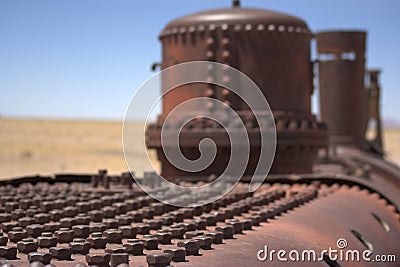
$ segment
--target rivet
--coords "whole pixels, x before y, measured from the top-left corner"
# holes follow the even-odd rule
[[[229,27],[228,24],[223,24],[221,27],[222,30],[224,31],[228,30]]]
[[[225,38],[227,37],[223,38],[222,37],[221,44],[225,46],[229,44],[230,42],[229,38]]]
[[[239,32],[237,31],[241,31],[242,27],[240,24],[236,24],[234,27],[234,31]]]
[[[288,129],[293,130],[294,130],[298,129],[298,125],[299,126],[297,121],[293,120],[294,121],[290,121],[288,125]]]
[[[257,26],[257,30],[259,31],[263,31],[265,28],[266,27],[262,24],[260,24]]]
[[[190,26],[189,28],[189,32],[192,33],[194,33],[196,29],[195,30],[195,26]]]
[[[211,101],[207,101],[206,104],[206,108],[210,109],[214,107],[214,103]]]
[[[271,24],[269,25],[268,26],[268,30],[271,31],[275,31],[276,28],[275,25]]]
[[[228,50],[224,50],[222,53],[222,57],[225,59],[229,58],[230,54],[230,53]]]
[[[285,31],[285,26],[284,25],[280,25],[278,28],[278,31],[281,32]]]
[[[205,30],[205,26],[202,24],[201,23],[198,27],[199,32],[204,32]]]
[[[246,24],[245,26],[245,30],[248,31],[250,31],[252,29],[252,25],[250,24]]]
[[[211,24],[210,26],[209,24],[209,30],[211,31],[215,31],[216,29],[216,25],[215,24]]]
[[[287,30],[289,31],[287,32],[293,32],[294,31],[294,27],[292,26],[288,26]]]
[[[214,77],[212,76],[207,76],[206,80],[209,84],[210,83],[214,82]]]
[[[223,76],[222,81],[224,83],[229,83],[230,81],[230,77],[228,76]]]
[[[225,89],[222,90],[222,94],[225,96],[229,95],[230,94],[230,90],[225,88]],[[224,78],[226,77],[228,76],[224,76]]]
[[[214,95],[214,90],[210,88],[208,88],[205,93],[205,95],[209,97]]]

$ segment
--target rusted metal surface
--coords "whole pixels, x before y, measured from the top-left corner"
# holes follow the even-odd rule
[[[400,186],[400,167],[384,160],[379,156],[362,151],[347,147],[339,147],[336,159],[340,162],[354,163],[352,167],[348,169],[347,174],[351,176],[355,176],[356,181],[359,183],[364,184],[371,188],[374,188],[377,192],[381,192],[396,208],[399,212],[400,208],[400,200],[399,196]],[[331,159],[334,160],[335,156]]]
[[[394,253],[399,256],[399,251],[396,244],[400,230],[395,214],[390,210],[382,206],[380,199],[356,188],[344,188],[336,189],[326,195],[291,211],[285,211],[279,216],[268,220],[268,223],[261,223],[262,227],[254,227],[254,231],[244,231],[245,235],[235,235],[236,240],[223,240],[226,244],[222,246],[215,246],[215,250],[206,252],[204,256],[208,257],[209,263],[214,266],[225,266],[229,265],[242,266],[264,266],[268,265],[277,266],[328,266],[325,261],[300,263],[280,262],[276,259],[272,262],[261,262],[256,259],[257,252],[267,244],[270,251],[275,248],[276,252],[281,249],[288,251],[295,249],[300,251],[314,248],[319,254],[324,249],[332,248],[337,250],[336,241],[340,238],[345,238],[349,244],[348,249],[357,249],[361,251],[365,249],[364,245],[352,234],[351,230],[355,230],[364,235],[366,239],[374,245],[374,254]],[[376,263],[354,262],[343,262],[337,261],[337,265],[331,266],[375,266]],[[381,219],[394,227],[388,233],[371,213],[378,212]],[[208,266],[200,257],[194,259],[191,263],[195,266]],[[385,266],[396,266],[397,263],[385,263]],[[355,205],[349,206],[349,201]],[[363,218],[361,223],[359,218]]]
[[[284,14],[266,10],[234,7],[230,8],[206,11],[176,19],[166,26],[160,36],[163,47],[162,69],[184,62],[195,61],[214,61],[234,67],[250,77],[258,86],[268,101],[273,113],[277,127],[277,150],[271,173],[308,173],[312,171],[312,166],[317,154],[318,149],[326,145],[326,133],[324,125],[318,122],[311,113],[311,95],[313,91],[313,79],[312,64],[310,60],[310,42],[313,35],[303,20]],[[157,149],[159,159],[161,163],[163,176],[172,179],[180,177],[197,177],[221,174],[226,167],[230,153],[230,145],[217,139],[229,140],[225,133],[220,133],[206,121],[197,123],[189,134],[183,130],[180,136],[190,135],[190,142],[181,144],[183,154],[190,159],[199,158],[198,139],[209,137],[216,141],[218,151],[215,163],[202,172],[184,172],[171,165],[165,157],[160,142],[160,128],[168,114],[178,105],[187,100],[199,97],[208,97],[218,99],[236,111],[246,125],[254,124],[251,112],[243,101],[228,90],[215,85],[195,83],[181,86],[169,92],[163,97],[162,112],[156,125],[150,126],[147,132],[147,147]],[[260,148],[257,142],[260,129],[254,125],[248,128],[249,134],[257,137],[250,138],[252,152],[245,175],[253,174],[258,162]],[[200,106],[193,106],[185,112],[189,114],[208,107]],[[242,97],[252,93],[243,87]],[[227,88],[233,79],[227,76]]]
[[[365,65],[365,46],[366,32],[336,31],[338,32],[321,32],[316,34],[317,46],[319,57],[318,68],[318,72],[320,92],[320,104],[321,120],[328,125],[329,138],[331,143],[336,144],[340,144],[353,145],[362,149],[365,147],[365,140],[364,136],[366,127],[366,101],[364,85]]]
[[[331,247],[335,250],[337,238],[345,238],[349,244],[348,249],[365,250],[365,245],[358,238],[358,233],[373,246],[373,254],[391,254],[400,257],[397,245],[400,239],[399,215],[383,196],[361,187],[319,182],[295,182],[291,184],[266,184],[253,194],[246,193],[248,185],[242,184],[231,194],[209,205],[195,208],[177,208],[158,203],[148,196],[140,196],[138,189],[119,188],[117,179],[112,179],[109,191],[93,191],[90,184],[48,184],[40,183],[36,185],[22,184],[18,187],[1,186],[0,226],[1,230],[1,261],[17,266],[27,266],[27,262],[51,263],[56,266],[85,266],[95,264],[99,266],[118,266],[123,263],[132,266],[188,266],[265,266],[266,262],[258,260],[256,253],[267,245],[271,250],[313,249],[318,253]],[[122,206],[126,209],[116,209],[116,214],[109,219],[93,220],[89,213],[99,210],[107,217],[107,209]],[[53,216],[57,210],[62,214],[58,217],[51,217],[47,224],[38,224],[39,216],[44,210]],[[338,262],[336,266],[375,266],[370,262]],[[326,259],[319,262],[307,262],[307,266],[326,266]],[[30,206],[25,206],[25,199],[33,201]],[[273,266],[279,266],[286,263],[275,261]],[[82,207],[74,213],[69,212],[76,207]],[[78,203],[89,203],[86,209]],[[397,266],[394,262],[384,266]],[[141,214],[142,218],[138,220],[136,214]],[[46,201],[39,204],[38,199]]]

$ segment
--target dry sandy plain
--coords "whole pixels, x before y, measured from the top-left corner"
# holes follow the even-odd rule
[[[23,175],[46,174],[65,172],[93,173],[102,168],[108,169],[109,173],[118,174],[127,170],[123,154],[122,143],[122,122],[114,121],[87,121],[20,119],[4,119],[0,120],[0,179],[14,177]],[[145,152],[140,149],[140,144],[143,140],[143,123],[139,122],[137,126],[138,137],[135,141],[137,145],[135,169],[138,173],[151,169]],[[151,158],[155,158],[155,154],[151,154]]]
[[[107,168],[111,174],[117,174],[127,170],[122,150],[122,122],[112,121],[86,121],[19,119],[13,119],[1,118],[0,123],[0,179],[16,177],[24,175],[47,174],[66,172],[93,173],[102,168]],[[398,130],[388,130],[384,132],[385,149],[390,160],[400,164],[400,129]],[[145,153],[139,145],[143,140],[143,123],[137,122],[137,144],[135,170],[140,176],[143,171],[152,169]],[[154,153],[149,155],[153,161],[156,155]]]

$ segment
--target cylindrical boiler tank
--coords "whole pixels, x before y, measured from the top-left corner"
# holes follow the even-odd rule
[[[304,21],[293,16],[266,10],[235,7],[202,12],[176,19],[168,24],[160,35],[163,49],[162,69],[167,68],[176,64],[192,61],[213,61],[229,65],[248,75],[258,86],[268,101],[274,116],[277,132],[277,150],[271,173],[304,173],[311,172],[313,163],[319,148],[325,145],[326,139],[324,125],[318,123],[312,114],[310,101],[313,88],[313,70],[310,58],[310,41],[313,36]],[[226,146],[217,144],[221,152],[217,154],[215,166],[211,166],[204,172],[194,174],[180,171],[167,162],[160,145],[160,127],[168,114],[179,104],[189,99],[203,96],[215,98],[225,103],[238,112],[245,124],[251,117],[251,112],[240,98],[226,92],[221,88],[204,84],[186,84],[167,93],[163,98],[162,112],[156,125],[150,126],[147,133],[147,144],[149,148],[156,148],[162,167],[162,174],[169,178],[184,176],[220,174],[229,157]],[[253,174],[257,162],[258,154],[257,142],[250,144],[252,150],[246,174]],[[185,144],[182,150],[189,158],[198,156],[197,142],[192,145]],[[187,112],[195,112],[199,107],[194,106]],[[244,88],[241,94],[249,93]]]

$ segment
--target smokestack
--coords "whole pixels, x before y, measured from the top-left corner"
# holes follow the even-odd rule
[[[319,73],[320,103],[321,120],[326,123],[328,128],[329,140],[331,144],[339,144],[352,145],[362,149],[365,144],[366,115],[365,113],[366,107],[364,83],[365,65],[365,50],[366,32],[358,31],[347,32],[343,31],[335,32],[321,32],[316,35],[318,55],[319,59],[318,69]]]

